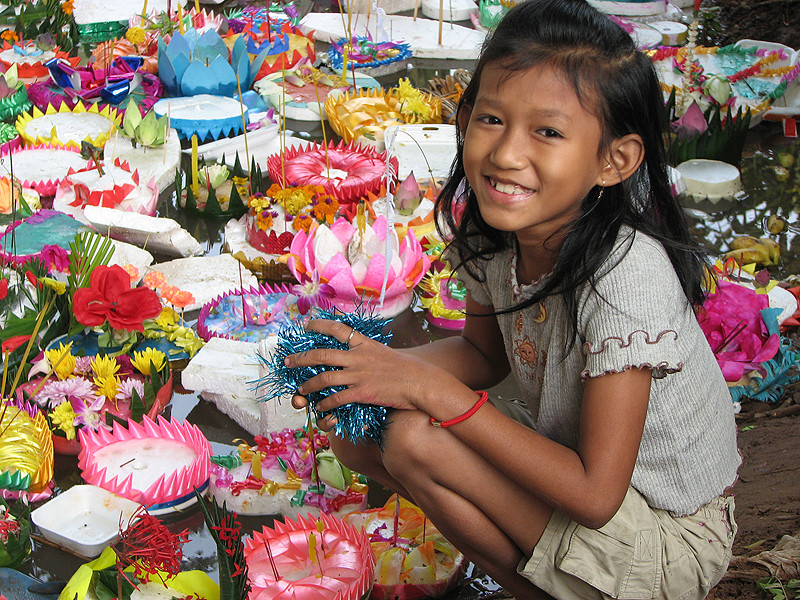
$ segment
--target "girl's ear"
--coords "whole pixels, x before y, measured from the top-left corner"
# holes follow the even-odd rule
[[[460,133],[463,137],[465,134],[472,110],[472,107],[467,105],[463,105],[459,107],[457,117],[457,125]]]
[[[607,156],[608,163],[602,170],[599,185],[609,186],[625,181],[639,168],[644,159],[644,144],[639,134],[629,134],[613,141]]]

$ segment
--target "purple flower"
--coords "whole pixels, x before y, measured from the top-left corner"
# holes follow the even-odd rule
[[[38,393],[34,399],[40,406],[45,406],[51,409],[65,401],[71,401],[74,399],[81,402],[91,402],[95,400],[92,383],[83,377],[74,377],[68,379],[50,382]]]
[[[93,402],[89,403],[80,398],[74,397],[70,397],[69,401],[76,416],[73,423],[76,426],[83,426],[88,427],[95,431],[104,426],[102,409],[105,403],[105,398],[101,396],[95,399]]]
[[[303,315],[307,314],[312,305],[327,309],[329,305],[328,299],[334,297],[335,293],[334,288],[326,283],[320,283],[319,273],[313,270],[311,278],[306,275],[303,282],[293,285],[291,293],[297,296],[297,305],[299,312]]]
[[[136,392],[139,398],[144,398],[144,384],[141,380],[134,378],[129,378],[121,381],[117,395],[117,399],[131,399],[134,391]]]

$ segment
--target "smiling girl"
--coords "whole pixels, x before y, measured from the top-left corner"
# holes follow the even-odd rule
[[[692,309],[703,300],[704,257],[690,237],[682,212],[669,188],[663,142],[662,94],[651,64],[623,30],[581,0],[529,0],[514,7],[486,43],[471,82],[459,103],[458,155],[437,206],[440,217],[453,233],[449,256],[468,286],[467,319],[462,336],[407,350],[390,349],[332,321],[313,320],[307,327],[350,343],[349,351],[317,350],[287,358],[287,366],[333,365],[342,368],[319,375],[300,386],[301,395],[333,385],[348,387],[316,405],[321,412],[353,401],[394,407],[382,447],[355,445],[332,435],[331,445],[342,462],[413,500],[460,550],[517,598],[703,598],[726,570],[736,529],[730,492],[739,464],[731,396]],[[501,382],[510,373],[516,378],[526,406],[523,417],[512,418],[476,391]],[[463,216],[456,222],[454,203],[464,202]],[[336,427],[332,417],[319,421],[323,428]]]

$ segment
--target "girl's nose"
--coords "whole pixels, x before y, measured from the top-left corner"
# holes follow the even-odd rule
[[[525,163],[525,159],[524,155],[525,147],[523,136],[518,132],[511,130],[507,130],[496,139],[490,154],[490,159],[494,165],[502,169],[514,170],[523,168]]]

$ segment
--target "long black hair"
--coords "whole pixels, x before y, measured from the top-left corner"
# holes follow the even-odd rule
[[[485,67],[490,64],[502,66],[510,73],[524,71],[543,64],[564,72],[582,103],[600,119],[602,130],[600,156],[614,140],[629,134],[638,134],[644,142],[644,162],[628,180],[604,189],[596,185],[584,198],[578,215],[569,225],[552,272],[532,298],[510,307],[495,307],[497,315],[524,309],[551,295],[562,294],[574,333],[577,327],[577,292],[585,284],[593,285],[599,269],[613,248],[622,224],[658,239],[664,246],[690,304],[701,304],[705,296],[701,284],[705,271],[705,254],[690,235],[683,211],[672,192],[668,176],[664,136],[666,120],[663,97],[653,65],[624,30],[582,0],[528,0],[512,8],[484,44],[475,72],[458,105],[459,113],[474,104]],[[451,238],[462,268],[479,280],[482,274],[474,268],[475,260],[488,260],[496,253],[516,245],[514,235],[493,228],[482,219],[475,194],[466,178],[463,161],[464,133],[460,128],[457,132],[457,152],[448,180],[436,202],[437,221]],[[455,201],[464,202],[462,216],[456,217]],[[575,335],[568,336],[567,348],[574,344]]]

